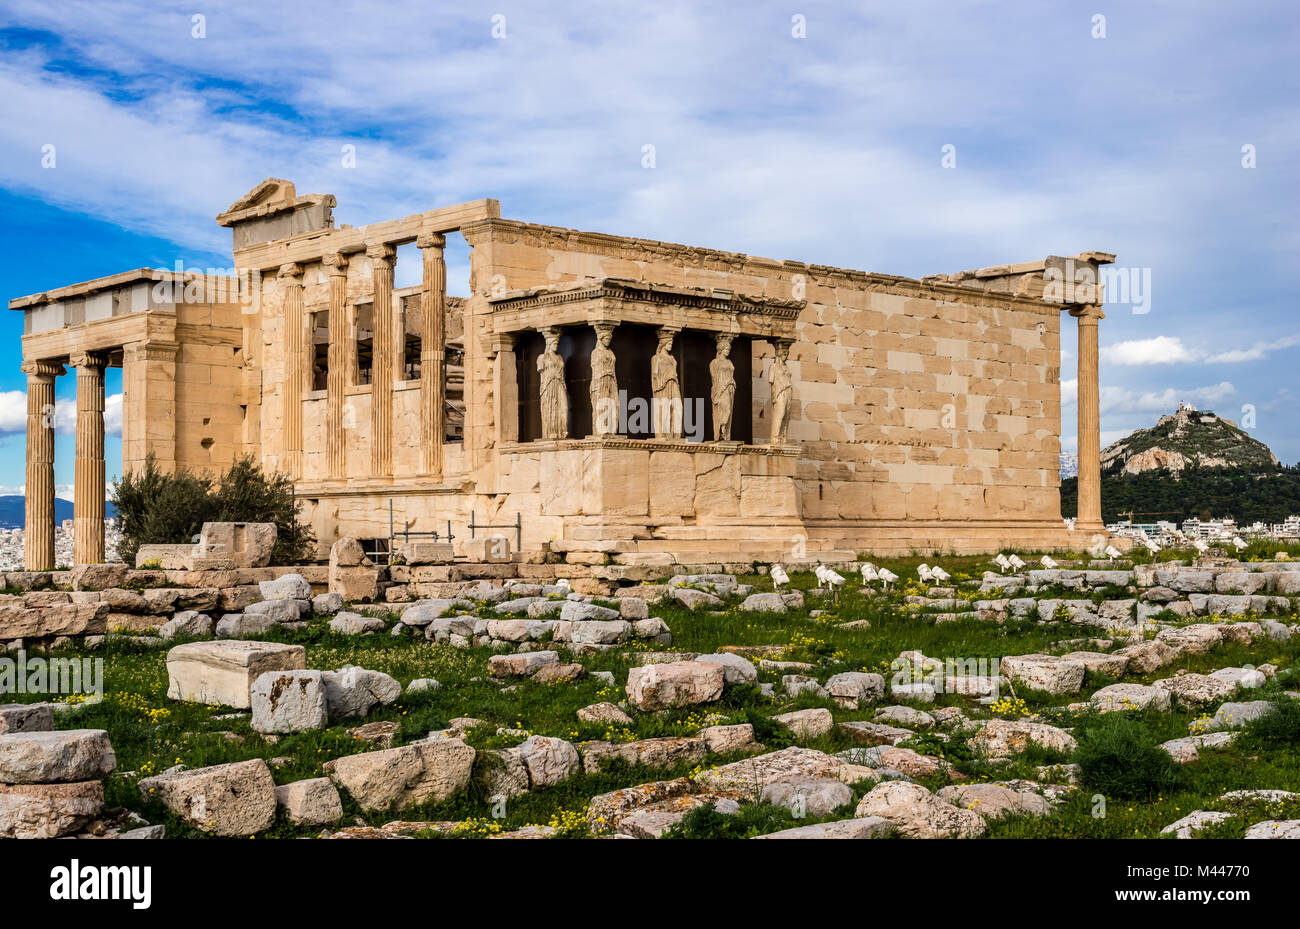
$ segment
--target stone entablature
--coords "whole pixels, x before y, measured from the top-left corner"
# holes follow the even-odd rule
[[[672,287],[625,279],[607,278],[596,281],[537,288],[490,297],[495,329],[498,333],[595,322],[624,322],[694,329],[775,339],[793,339],[795,321],[807,302],[803,300],[753,297],[697,288]]]
[[[509,442],[498,444],[497,449],[502,454],[528,453],[543,451],[567,451],[589,449],[630,449],[666,452],[700,453],[716,455],[723,454],[737,454],[796,458],[800,452],[796,446],[750,445],[739,442],[721,442],[715,441],[697,442],[651,437],[643,439],[634,439],[616,436],[597,436],[580,439],[540,439],[529,442]]]

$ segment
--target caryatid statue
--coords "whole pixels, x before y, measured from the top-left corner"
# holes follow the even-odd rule
[[[730,441],[732,420],[734,411],[736,386],[734,365],[729,357],[733,338],[731,334],[717,334],[716,339],[716,354],[709,366],[712,387],[711,396],[715,441]]]
[[[563,358],[558,354],[559,329],[548,328],[543,331],[546,349],[536,362],[540,377],[539,389],[542,436],[546,439],[567,439],[569,408]]]
[[[590,390],[592,413],[593,434],[597,436],[619,434],[619,401],[615,354],[609,346],[616,323],[596,323],[595,327],[596,333],[596,344],[590,356],[591,375]]]
[[[656,437],[680,438],[682,434],[683,416],[682,398],[676,360],[672,353],[674,330],[661,328],[658,338],[658,346],[651,362],[653,428]]]
[[[774,358],[769,368],[768,376],[771,399],[771,430],[770,445],[785,445],[791,407],[793,385],[787,362],[790,342],[785,340],[774,341]]]

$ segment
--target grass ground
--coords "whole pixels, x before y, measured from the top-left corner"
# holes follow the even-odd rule
[[[579,742],[590,738],[617,741],[696,733],[703,724],[750,721],[769,750],[795,743],[789,732],[769,719],[775,713],[825,705],[839,721],[872,718],[879,705],[850,712],[810,695],[773,703],[753,687],[732,688],[718,704],[656,714],[634,713],[632,726],[616,731],[577,722],[576,710],[591,703],[621,701],[629,663],[619,651],[581,659],[588,670],[611,670],[618,684],[612,687],[590,676],[576,683],[547,685],[527,680],[506,689],[487,680],[488,649],[459,649],[391,635],[341,636],[316,623],[301,633],[270,633],[267,638],[305,645],[308,668],[334,669],[350,663],[390,674],[405,686],[412,678],[433,677],[443,684],[439,690],[404,696],[393,706],[379,708],[363,721],[390,720],[400,725],[396,745],[413,741],[461,716],[485,720],[467,739],[480,750],[518,744],[530,732]],[[325,761],[372,748],[346,732],[362,720],[270,740],[251,730],[247,713],[168,699],[164,650],[120,641],[85,655],[104,658],[104,700],[60,715],[59,727],[108,729],[119,767],[106,783],[108,805],[127,807],[168,826],[168,836],[199,836],[159,805],[141,800],[135,781],[180,763],[192,768],[259,757],[269,761],[277,784],[321,775]],[[665,603],[651,608],[673,630],[674,650],[707,653],[725,645],[782,645],[785,659],[815,663],[820,680],[838,671],[865,670],[889,675],[889,662],[902,651],[916,649],[933,658],[987,658],[1071,648],[1065,643],[1095,634],[1095,630],[1063,623],[954,621],[942,623],[902,607],[906,586],[887,596],[864,596],[855,577],[834,604],[810,595],[805,609],[784,614],[740,612],[734,605],[716,615]],[[1096,792],[1086,784],[1047,818],[1015,817],[992,822],[992,837],[1149,837],[1193,809],[1225,809],[1218,798],[1227,790],[1262,788],[1300,791],[1300,739],[1242,739],[1229,749],[1203,752],[1200,761],[1179,768],[1178,783],[1145,796],[1107,796],[1100,816]],[[687,774],[686,768],[649,770],[619,766],[514,798],[503,820],[490,820],[485,790],[478,784],[457,801],[401,811],[401,820],[462,821],[466,837],[533,824],[553,824],[569,835],[585,834],[580,817],[590,797],[618,788]],[[1245,699],[1282,699],[1281,690],[1297,688],[1297,638],[1286,644],[1266,640],[1182,658],[1153,675],[1125,677],[1142,683],[1176,673],[1269,662],[1281,669],[1275,679]],[[974,781],[1033,777],[1039,765],[1072,760],[1038,748],[999,768],[973,755],[964,740],[922,733],[905,746],[945,758]],[[750,809],[730,820],[706,812],[690,817],[685,834],[752,835],[795,825],[786,810]],[[1132,751],[1187,734],[1192,712],[1137,715],[1123,722]],[[1091,723],[1064,710],[1066,699],[1021,690],[1000,706],[1002,716],[1037,714],[1046,722],[1080,731]],[[1300,803],[1277,810],[1255,809],[1204,834],[1235,835],[1259,819],[1300,817]],[[988,558],[935,558],[957,579],[978,577],[989,565]],[[363,812],[345,797],[345,823],[383,824],[399,815]],[[804,745],[835,752],[855,745],[837,729]],[[948,693],[937,704],[959,706],[976,718],[991,716],[990,708]],[[903,578],[915,578],[919,557],[878,560]],[[286,837],[316,833],[281,820],[267,836]],[[1090,674],[1079,700],[1112,680]],[[817,583],[809,572],[792,576],[792,586],[807,590]],[[844,629],[838,624],[867,619],[870,628]],[[760,671],[760,680],[780,685],[779,674]],[[767,577],[744,579],[770,590]],[[729,759],[709,757],[706,767]]]

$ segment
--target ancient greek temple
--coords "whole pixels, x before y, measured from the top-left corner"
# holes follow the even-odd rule
[[[1075,547],[1100,530],[1097,326],[1102,314],[1100,288],[1053,287],[1091,278],[1115,256],[1099,252],[913,279],[502,219],[497,200],[478,200],[364,226],[334,225],[332,195],[297,195],[293,183],[268,178],[216,218],[234,236],[232,274],[140,269],[9,301],[24,317],[23,356],[28,383],[26,563],[31,571],[53,568],[55,378],[76,370],[75,561],[104,560],[104,372],[123,368],[123,471],[138,469],[151,454],[163,468],[221,469],[245,453],[290,476],[324,551],[338,537],[391,541],[393,527],[418,532],[515,523],[523,558],[550,553],[612,569],[721,561],[851,557],[853,552]],[[1079,520],[1071,531],[1061,519],[1058,472],[1061,427],[1060,338],[1063,312],[1078,324]],[[445,249],[450,235],[461,235],[470,249],[469,297],[448,297]],[[394,286],[398,251],[413,244],[420,263],[418,286]]]

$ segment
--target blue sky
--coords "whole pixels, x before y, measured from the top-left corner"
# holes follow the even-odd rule
[[[1300,334],[1294,286],[1300,159],[1299,18],[1292,2],[932,2],[840,4],[496,3],[482,10],[443,2],[214,4],[7,1],[0,15],[0,146],[1,276],[6,299],[139,266],[230,266],[229,235],[212,218],[266,176],[291,178],[299,191],[335,193],[338,223],[366,223],[482,196],[497,197],[508,217],[916,277],[1094,249],[1115,252],[1126,279],[1150,282],[1146,302],[1110,305],[1101,328],[1104,443],[1188,401],[1238,420],[1253,407],[1256,435],[1289,465],[1300,460],[1296,405]],[[0,488],[13,493],[23,484],[24,379],[19,369],[21,318],[0,316]],[[1066,320],[1062,371],[1064,447],[1073,449],[1073,324]],[[56,450],[58,484],[72,484],[71,416],[63,415]],[[464,250],[449,256],[452,291],[465,292]],[[109,472],[120,467],[120,441],[109,439]],[[65,414],[70,411],[73,378],[58,385]],[[954,146],[955,168],[942,166],[943,146]],[[46,145],[54,145],[55,167],[41,167]],[[346,145],[355,146],[355,167],[342,165]],[[108,393],[120,393],[120,375],[110,372]]]

